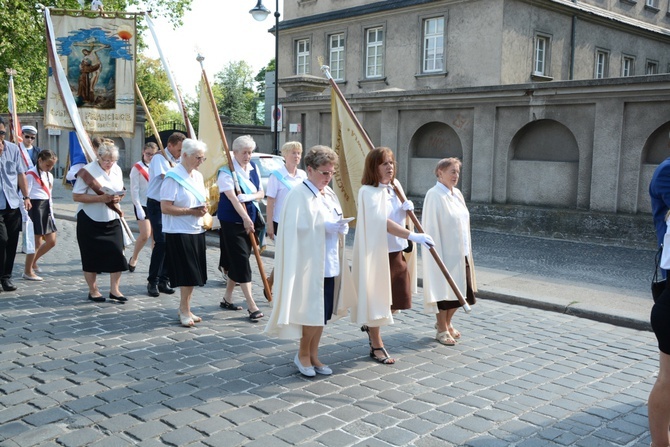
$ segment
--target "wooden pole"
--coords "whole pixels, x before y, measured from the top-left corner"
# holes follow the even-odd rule
[[[223,127],[216,107],[216,103],[205,71],[203,66],[204,56],[198,55],[197,59],[201,66],[205,87],[208,93],[209,99],[214,109],[218,113],[215,113],[217,123],[220,135],[222,139],[224,150],[234,183],[235,193],[238,196],[241,192],[235,171],[233,162]],[[259,271],[263,284],[267,300],[272,302],[272,293],[264,269],[260,254],[259,243],[254,232],[250,232],[249,235],[251,243],[258,266]],[[246,206],[243,206],[246,212]]]
[[[168,159],[165,153],[165,150],[162,144],[162,142],[156,126],[141,92],[138,85],[135,83],[135,90],[138,97],[145,112],[147,119],[149,122],[153,132],[156,138],[159,149],[163,156]]]
[[[358,120],[355,114],[344,97],[336,83],[330,74],[328,66],[322,65],[321,69],[324,72],[330,83],[333,91],[337,94],[349,114],[352,118],[360,133],[364,138],[370,150],[374,149],[374,145]],[[471,309],[460,290],[433,246],[429,250],[433,258],[442,272],[457,298],[459,302],[464,309],[466,313],[470,313]],[[418,232],[424,233],[422,226],[413,211],[406,211]],[[394,185],[394,189],[398,198],[403,202],[407,200],[401,190]]]

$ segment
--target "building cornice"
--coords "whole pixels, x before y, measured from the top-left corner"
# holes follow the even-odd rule
[[[352,18],[365,15],[372,14],[427,4],[440,2],[445,0],[386,0],[360,6],[349,8],[292,19],[284,20],[279,23],[279,28],[280,32],[286,30],[327,22]],[[269,30],[274,33],[274,27]]]

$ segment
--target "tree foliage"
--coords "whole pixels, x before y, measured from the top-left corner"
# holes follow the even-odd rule
[[[13,68],[18,72],[14,79],[17,101],[18,112],[34,112],[40,109],[39,102],[46,98],[47,62],[44,19],[43,13],[35,8],[35,2],[24,0],[0,0],[0,104],[7,104],[8,75],[4,72],[6,68]],[[193,0],[104,0],[105,11],[151,11],[154,17],[167,16],[175,27],[181,25],[184,13],[189,10]],[[60,9],[81,9],[78,0],[42,0],[41,4]],[[147,87],[151,79],[147,78],[141,88]],[[90,0],[86,0],[86,8],[90,8]],[[137,43],[142,47],[141,38]],[[0,105],[0,111],[6,108]]]
[[[173,92],[166,73],[163,69],[160,60],[151,58],[141,55],[137,58],[136,75],[136,81],[153,119],[156,122],[166,121],[175,116],[171,112],[166,103],[174,99]],[[178,113],[178,120],[181,121],[181,115]]]
[[[221,71],[215,75],[214,86],[220,90],[221,97],[216,99],[216,91],[215,96],[219,113],[225,117],[227,122],[234,124],[259,124],[256,109],[258,99],[254,86],[255,79],[252,73],[252,69],[246,61],[231,62]]]

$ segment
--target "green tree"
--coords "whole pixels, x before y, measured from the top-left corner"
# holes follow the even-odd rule
[[[163,69],[160,60],[151,58],[141,55],[137,58],[136,81],[153,119],[156,122],[166,121],[175,116],[168,107],[166,103],[174,99],[173,92],[166,73]],[[177,120],[181,121],[180,113]]]
[[[43,13],[35,8],[35,2],[24,0],[0,0],[0,104],[7,104],[8,75],[4,72],[6,68],[13,68],[18,72],[14,79],[17,99],[17,108],[19,112],[34,112],[40,109],[39,102],[46,97],[47,63],[44,21]],[[181,25],[184,13],[190,9],[192,0],[104,0],[105,11],[151,10],[154,17],[162,16],[169,17],[174,26]],[[77,0],[44,0],[40,3],[50,7],[66,9],[81,9]],[[141,49],[143,46],[140,35],[138,42]],[[90,0],[86,0],[86,8],[90,6]],[[0,106],[0,111],[6,108]]]
[[[258,73],[255,78],[255,80],[257,83],[257,95],[258,101],[257,108],[258,112],[257,115],[261,125],[264,121],[264,117],[265,103],[266,105],[268,100],[266,97],[266,88],[265,77],[267,72],[271,72],[276,70],[275,65],[275,60],[273,57],[265,68],[264,66]],[[270,98],[270,102],[274,100],[274,98]]]
[[[217,99],[215,90],[215,97],[219,113],[225,117],[227,122],[234,124],[260,124],[257,117],[256,106],[258,101],[256,92],[254,89],[254,78],[251,67],[244,61],[231,62],[221,71],[215,75],[214,85],[220,90],[222,97]]]

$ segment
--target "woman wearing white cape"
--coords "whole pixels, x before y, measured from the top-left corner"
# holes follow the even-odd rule
[[[391,358],[385,348],[381,336],[380,327],[393,323],[392,312],[411,308],[412,293],[416,292],[416,248],[406,257],[404,252],[408,247],[407,240],[423,244],[432,245],[432,238],[427,234],[414,233],[406,227],[406,212],[414,209],[412,202],[407,200],[401,203],[394,190],[394,186],[402,191],[400,184],[395,178],[396,164],[392,150],[385,147],[372,149],[366,157],[361,189],[358,194],[356,231],[353,252],[353,266],[352,271],[357,292],[358,303],[352,310],[352,320],[362,325],[361,330],[368,333],[370,348],[370,357],[383,364],[394,364],[396,359]]]
[[[327,322],[346,315],[353,302],[354,292],[350,271],[344,257],[344,236],[348,231],[347,219],[342,219],[342,210],[333,190],[327,186],[333,176],[338,157],[333,150],[325,146],[315,146],[309,150],[304,160],[307,170],[307,180],[291,189],[286,198],[279,220],[281,231],[277,234],[275,252],[275,280],[273,288],[274,305],[265,332],[283,338],[300,339],[299,350],[294,359],[295,364],[303,375],[311,377],[317,374],[330,375],[333,371],[318,359],[318,348],[323,329]]]
[[[467,302],[472,306],[475,302],[476,284],[472,254],[469,213],[462,194],[456,186],[459,180],[461,163],[457,158],[446,158],[439,161],[435,170],[437,182],[426,194],[422,212],[422,224],[425,231],[433,235],[436,243],[435,248],[459,289],[465,293]],[[461,336],[460,332],[453,327],[452,317],[461,305],[440,269],[424,251],[423,273],[424,311],[436,315],[436,341],[452,347]]]

